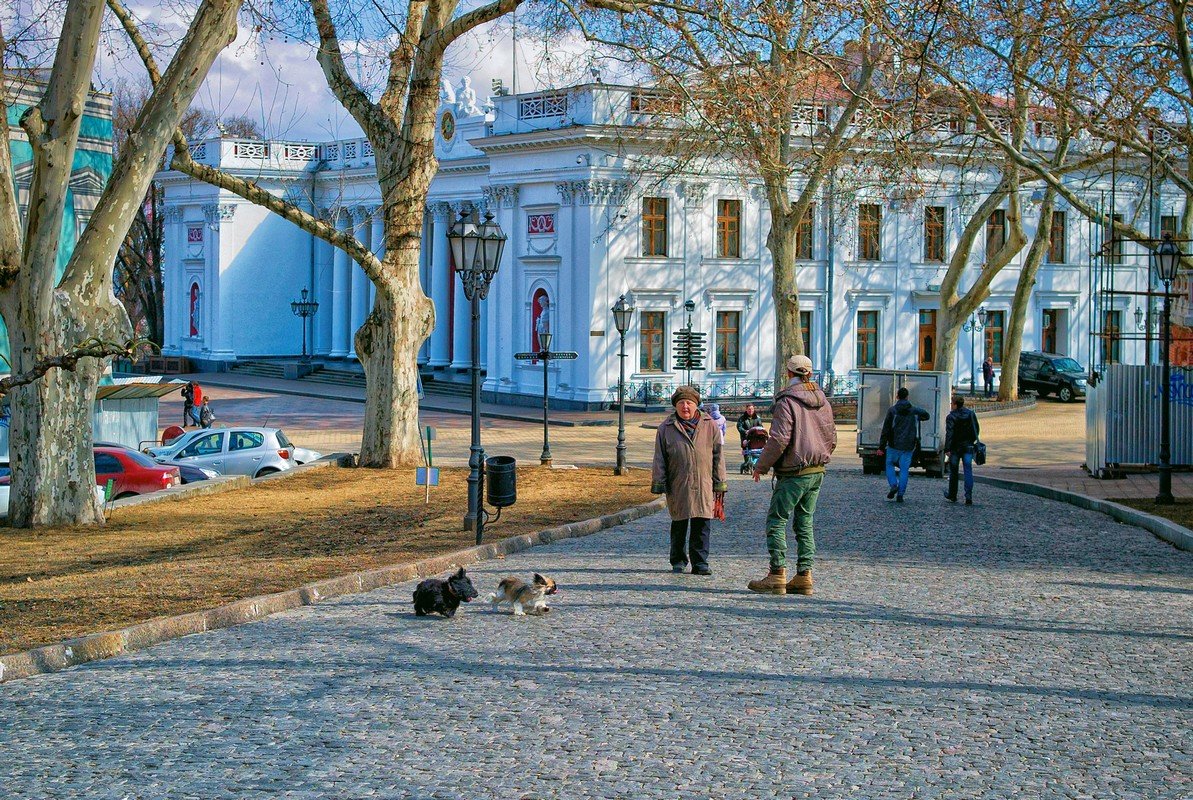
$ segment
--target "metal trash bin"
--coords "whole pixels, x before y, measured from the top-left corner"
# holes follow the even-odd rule
[[[513,505],[516,501],[516,461],[513,457],[505,456],[494,456],[486,459],[486,490],[487,502],[498,509]]]

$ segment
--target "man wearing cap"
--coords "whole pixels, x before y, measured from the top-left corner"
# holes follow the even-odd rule
[[[775,594],[813,594],[812,570],[814,554],[813,515],[827,464],[837,442],[832,410],[823,392],[812,380],[812,363],[809,358],[799,355],[789,358],[786,365],[789,383],[776,397],[772,412],[772,423],[767,443],[753,473],[756,483],[769,469],[774,468],[776,479],[767,520],[767,544],[770,560],[769,572],[764,578],[748,582],[748,588],[753,592]],[[786,530],[790,518],[796,543],[796,574],[788,582]]]

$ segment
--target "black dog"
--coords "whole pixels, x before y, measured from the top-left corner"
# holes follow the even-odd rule
[[[465,569],[462,567],[448,579],[429,578],[422,581],[414,590],[413,599],[416,615],[424,616],[430,613],[438,613],[449,618],[454,616],[461,602],[468,602],[477,597],[478,593],[465,573]]]

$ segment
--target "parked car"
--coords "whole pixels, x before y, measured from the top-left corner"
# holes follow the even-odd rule
[[[148,448],[145,452],[159,462],[185,463],[212,470],[222,475],[247,475],[254,478],[294,468],[293,445],[279,428],[225,428],[201,429],[190,431],[163,447]]]
[[[143,454],[129,448],[97,446],[94,450],[96,481],[98,486],[106,486],[109,479],[114,481],[112,499],[150,493],[181,484],[180,472],[176,467],[161,465]]]
[[[1075,359],[1063,355],[1033,351],[1021,353],[1018,371],[1019,390],[1035,390],[1041,398],[1055,393],[1059,399],[1065,402],[1070,402],[1086,395],[1088,388],[1086,371]]]
[[[213,470],[196,466],[192,464],[183,462],[174,462],[167,460],[155,459],[154,463],[166,466],[172,466],[178,468],[182,484],[186,484],[218,477],[219,473]],[[117,443],[100,441],[93,444],[98,447],[112,447],[125,449],[144,457],[144,454],[140,453],[133,448]]]

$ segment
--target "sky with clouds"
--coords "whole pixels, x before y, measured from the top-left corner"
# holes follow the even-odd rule
[[[287,37],[250,32],[243,24],[234,43],[220,53],[194,103],[214,111],[219,117],[248,116],[270,138],[317,141],[360,136],[360,128],[332,96],[310,44]],[[455,43],[448,51],[444,73],[454,86],[467,74],[480,99],[488,95],[492,79],[500,79],[510,88],[514,70],[514,26],[508,17],[477,30]],[[577,82],[587,71],[591,60],[587,46],[577,38],[545,42],[541,34],[533,35],[524,21],[517,24],[517,91],[522,92]],[[139,79],[138,62],[127,50],[119,30],[109,35],[97,63],[97,84],[107,90],[121,80]],[[130,7],[158,41],[167,42],[180,35],[191,12],[186,7],[142,2]],[[375,71],[377,62],[367,57],[366,47],[342,40],[348,67],[367,79],[371,67]]]

